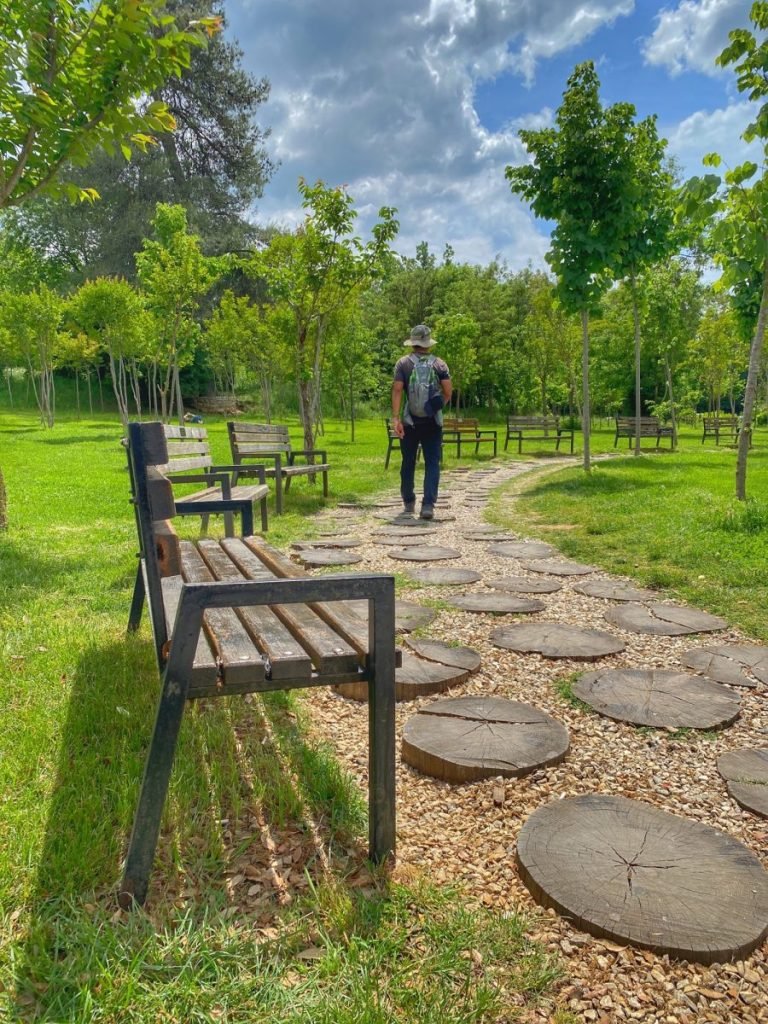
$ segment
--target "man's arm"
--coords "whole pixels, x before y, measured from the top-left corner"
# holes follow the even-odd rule
[[[400,413],[404,388],[404,383],[400,380],[393,380],[391,397],[392,419],[392,426],[398,437],[402,438],[404,435],[404,427],[400,418]]]
[[[452,395],[452,382],[450,378],[447,378],[440,381],[444,403],[444,407],[449,406]]]

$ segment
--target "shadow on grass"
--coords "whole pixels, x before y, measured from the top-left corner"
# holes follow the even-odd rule
[[[310,746],[303,737],[292,697],[282,691],[246,702],[241,696],[187,704],[147,902],[148,912],[116,915],[116,883],[134,813],[160,687],[149,640],[135,638],[108,646],[94,646],[83,654],[73,675],[67,714],[61,733],[58,765],[30,902],[26,939],[18,954],[10,1020],[29,1021],[92,1020],[104,974],[127,972],[129,983],[144,979],[145,950],[184,944],[184,934],[199,928],[201,934],[236,914],[246,928],[271,923],[284,906],[330,877],[338,879],[365,866],[366,852],[357,837],[365,825],[365,809],[360,794],[326,749]]]
[[[116,433],[102,433],[95,435],[72,436],[62,437],[58,436],[41,438],[41,443],[46,445],[61,446],[78,445],[78,444],[102,442],[112,442],[117,443],[118,439]]]
[[[17,614],[28,604],[37,598],[39,592],[47,592],[61,584],[83,567],[77,558],[55,558],[43,554],[40,548],[11,539],[7,534],[0,533],[0,566],[2,582],[0,589],[0,610],[10,608]]]

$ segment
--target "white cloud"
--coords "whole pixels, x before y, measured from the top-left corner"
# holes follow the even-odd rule
[[[748,145],[739,137],[755,115],[757,105],[744,101],[713,111],[698,111],[683,120],[669,136],[668,140],[670,153],[679,161],[686,174],[700,174],[704,169],[701,160],[707,153],[716,152],[722,155],[726,167],[735,167],[750,158],[760,165],[762,159],[760,146],[755,142]]]
[[[715,63],[715,59],[728,43],[728,32],[735,28],[748,26],[751,0],[682,0],[676,8],[662,10],[657,20],[658,24],[652,36],[644,42],[644,56],[649,63],[666,67],[674,76],[686,70],[696,70],[712,76],[722,73]]]

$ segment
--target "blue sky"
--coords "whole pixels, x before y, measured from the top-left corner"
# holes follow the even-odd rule
[[[271,81],[272,93],[259,118],[270,129],[269,152],[280,164],[255,213],[257,220],[293,225],[302,217],[296,190],[297,177],[347,185],[359,212],[358,229],[365,236],[381,205],[397,206],[401,229],[395,248],[410,256],[422,239],[439,255],[449,242],[458,259],[484,263],[497,256],[514,269],[543,265],[548,243],[547,228],[507,189],[504,166],[527,161],[517,130],[550,124],[575,63],[591,58],[598,66],[604,102],[631,101],[641,117],[657,113],[661,133],[686,176],[700,172],[702,155],[716,149],[733,165],[749,152],[740,138],[751,111],[735,88],[733,71],[715,68],[714,58],[726,44],[729,29],[748,25],[749,0],[587,0],[255,0],[225,0],[230,35],[239,41],[248,70]]]

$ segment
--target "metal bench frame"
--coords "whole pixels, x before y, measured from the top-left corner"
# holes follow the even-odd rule
[[[251,580],[182,584],[175,619],[169,631],[163,593],[160,534],[157,524],[165,524],[176,512],[170,481],[155,467],[167,463],[167,446],[161,424],[129,424],[129,455],[134,506],[140,545],[142,601],[134,594],[128,626],[129,632],[138,628],[144,593],[148,603],[162,688],[118,898],[123,908],[144,903],[159,835],[162,814],[185,704],[190,697],[227,695],[226,677],[213,692],[190,694],[192,672],[205,612],[212,609],[245,608],[260,605],[277,606],[368,599],[368,650],[357,667],[356,678],[369,682],[369,846],[371,859],[381,862],[395,853],[395,644],[394,577],[385,575],[345,575],[295,579]],[[251,683],[239,678],[236,693],[250,693],[351,681],[314,672],[311,677],[272,679],[267,665]]]
[[[524,441],[555,441],[555,451],[559,451],[561,440],[565,439],[570,441],[570,454],[574,453],[574,428],[561,426],[558,417],[538,416],[534,415],[526,416],[508,415],[507,420],[504,448],[507,452],[509,440],[516,440],[518,445],[518,454],[522,454],[522,445]]]

